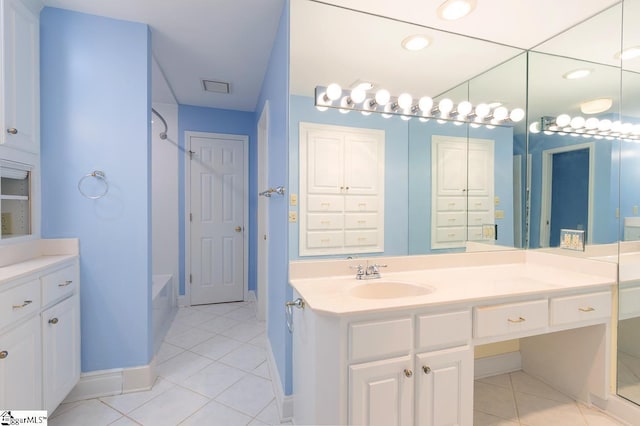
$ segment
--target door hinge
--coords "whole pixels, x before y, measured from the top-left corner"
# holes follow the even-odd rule
[[[192,283],[192,274],[190,274],[189,277],[189,283]]]

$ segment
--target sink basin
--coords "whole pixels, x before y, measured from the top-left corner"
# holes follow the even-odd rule
[[[350,289],[349,293],[352,296],[361,298],[374,299],[397,298],[415,296],[421,296],[431,293],[433,289],[426,287],[404,282],[394,281],[367,281]]]

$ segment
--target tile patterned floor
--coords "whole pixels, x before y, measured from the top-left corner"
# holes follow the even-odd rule
[[[157,381],[150,391],[132,393],[63,404],[50,416],[50,425],[57,426],[145,425],[152,426],[199,425],[217,426],[254,425],[280,425],[272,384],[266,359],[264,323],[257,321],[253,304],[249,302],[207,305],[180,309],[157,355]],[[475,381],[474,426],[573,426],[609,426],[621,424],[597,410],[578,403],[522,372],[514,372]]]

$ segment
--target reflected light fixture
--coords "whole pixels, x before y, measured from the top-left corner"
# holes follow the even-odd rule
[[[407,37],[402,40],[401,44],[403,48],[409,51],[417,51],[421,50],[425,48],[430,45],[430,40],[427,36],[423,35],[412,35]]]
[[[590,101],[586,101],[580,104],[580,109],[582,113],[588,115],[592,114],[596,114],[604,112],[610,109],[613,102],[612,98],[598,98]]]
[[[640,56],[640,46],[635,46],[624,49],[620,52],[616,53],[615,58],[618,59],[624,60],[628,60],[636,58]]]
[[[476,0],[447,0],[439,6],[437,11],[438,15],[441,19],[448,20],[456,20],[461,18],[467,15],[473,11],[476,5]]]
[[[588,69],[584,68],[586,69],[578,69],[570,71],[564,74],[563,73],[563,78],[570,80],[579,79],[584,78],[588,76],[592,73],[592,69]]]
[[[532,122],[528,130],[532,133],[536,133],[543,132],[548,135],[569,135],[575,137],[580,136],[587,138],[613,140],[620,139],[628,141],[640,141],[640,125],[635,125],[632,123],[624,123],[618,120],[613,122],[608,119],[604,119],[600,120],[594,117],[586,119],[580,116],[571,117],[567,114],[561,114],[556,117],[541,117],[539,121]]]

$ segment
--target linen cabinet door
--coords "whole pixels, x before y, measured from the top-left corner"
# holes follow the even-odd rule
[[[43,395],[45,408],[51,413],[68,394],[78,382],[80,375],[80,324],[79,295],[77,294],[55,305],[41,314],[43,337],[43,363],[44,373],[43,386],[44,390]]]
[[[416,355],[416,410],[416,424],[422,426],[443,426],[447,425],[472,426],[473,422],[473,350],[468,346],[454,348]]]
[[[413,412],[414,384],[411,357],[394,358],[349,366],[349,425],[409,426],[413,424]]]
[[[39,410],[42,406],[42,375],[41,336],[40,323],[36,315],[27,322],[5,333],[0,336],[0,409],[31,410]]]

